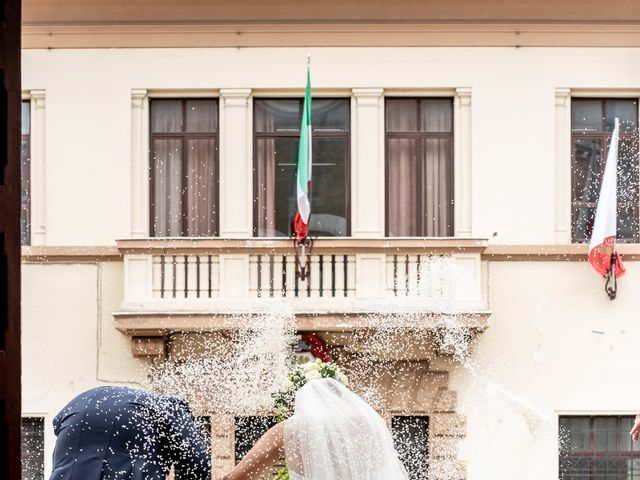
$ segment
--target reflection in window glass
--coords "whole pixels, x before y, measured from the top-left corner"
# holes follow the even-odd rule
[[[30,119],[30,101],[22,101],[21,110],[21,245],[29,245],[31,240],[31,177],[30,170],[31,162],[30,158],[31,154],[30,142],[31,136],[30,128],[31,124]]]
[[[559,418],[560,446],[560,479],[565,480],[635,480],[640,478],[640,447],[630,440],[629,432],[633,423],[633,416],[564,416]]]
[[[197,430],[200,436],[204,443],[206,449],[209,451],[211,450],[211,435],[212,431],[211,418],[210,416],[196,416],[194,418]]]
[[[23,417],[21,425],[21,452],[22,474],[22,480],[44,480],[44,418],[40,417]]]
[[[151,112],[150,170],[151,176],[150,188],[151,192],[150,227],[151,235],[161,237],[211,237],[217,235],[218,223],[218,139],[217,135],[218,121],[217,99],[153,99],[150,106]]]
[[[588,242],[591,237],[597,204],[615,117],[620,119],[620,132],[617,175],[618,205],[617,237],[619,241],[638,242],[639,236],[638,218],[640,193],[639,182],[638,138],[638,99],[572,99],[572,158],[571,162],[572,176],[572,238],[574,242]]]
[[[236,465],[244,457],[255,444],[267,431],[270,428],[276,424],[275,417],[267,416],[243,416],[235,418],[235,459]]]
[[[429,455],[428,437],[429,427],[428,417],[422,416],[396,416],[392,418],[392,433],[394,444],[400,458],[408,472],[410,480],[422,480],[427,478],[428,471]]]
[[[261,237],[289,237],[292,233],[292,224],[297,208],[295,179],[296,175],[300,121],[302,112],[302,99],[256,99],[254,105],[255,138],[254,161],[254,235]],[[350,147],[349,126],[349,99],[312,99],[312,166],[310,234],[314,236],[349,236],[349,158]]]
[[[453,215],[454,199],[453,176],[453,102],[451,98],[387,98],[386,103],[386,220],[388,236],[403,236],[440,237],[453,235]]]

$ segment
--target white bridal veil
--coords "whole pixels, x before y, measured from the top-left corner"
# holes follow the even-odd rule
[[[294,414],[285,424],[284,431],[286,456],[291,480],[401,480],[408,479],[407,473],[400,461],[394,448],[391,436],[382,418],[365,401],[338,382],[329,378],[310,381],[296,393]]]

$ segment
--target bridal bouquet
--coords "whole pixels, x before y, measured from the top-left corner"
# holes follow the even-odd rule
[[[277,421],[280,422],[291,416],[296,392],[309,381],[322,378],[332,378],[346,386],[348,385],[348,380],[345,374],[335,364],[322,362],[319,358],[315,361],[309,362],[301,365],[289,372],[287,379],[282,389],[273,394],[273,403]]]

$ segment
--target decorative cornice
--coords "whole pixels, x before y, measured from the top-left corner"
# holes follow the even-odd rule
[[[358,106],[378,106],[381,98],[384,93],[384,88],[352,88],[352,94],[355,98]]]
[[[122,261],[123,254],[115,247],[106,246],[28,246],[22,248],[22,262],[27,263],[42,263],[71,262],[75,263],[105,261]]]
[[[314,246],[314,252],[329,250],[344,253],[398,252],[400,253],[431,251],[439,253],[480,253],[484,261],[586,261],[588,248],[587,244],[537,244],[515,245],[488,245],[487,240],[481,239],[430,238],[370,239],[342,238],[342,239],[318,239]],[[40,246],[22,247],[22,261],[26,263],[121,261],[125,254],[178,254],[206,252],[215,252],[219,254],[237,253],[264,254],[282,253],[293,249],[291,240],[271,239],[221,239],[130,239],[117,241],[117,246]],[[616,249],[623,257],[624,261],[640,261],[640,244],[617,244]]]
[[[267,23],[204,23],[198,22],[176,23],[89,23],[23,24],[22,48],[31,49],[60,48],[88,48],[251,47],[302,46],[313,47],[400,46],[547,47],[640,47],[640,25],[634,22],[536,23],[524,22],[507,23],[455,22],[313,22],[292,21]]]
[[[224,102],[225,107],[246,107],[248,104],[249,98],[251,94],[251,89],[229,89],[223,88],[225,89],[220,89],[220,96]]]
[[[246,315],[261,315],[257,311],[243,312],[136,312],[120,311],[113,313],[116,329],[128,335],[153,337],[164,336],[174,332],[203,332],[236,330],[246,324]],[[296,312],[297,331],[347,332],[362,329],[372,330],[372,326],[369,317],[374,311],[359,312],[319,313]],[[417,327],[435,332],[447,327],[447,323],[442,320],[442,316],[455,317],[460,321],[460,326],[466,329],[472,334],[483,333],[489,326],[490,311],[480,311],[478,312],[425,312],[419,316]]]

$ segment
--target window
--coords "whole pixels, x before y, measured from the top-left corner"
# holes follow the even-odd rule
[[[21,452],[22,474],[22,480],[44,480],[44,418],[40,417],[23,417],[21,425]]]
[[[208,451],[212,450],[211,449],[211,436],[212,432],[211,417],[209,416],[195,416],[194,418],[195,422],[198,432],[204,443]]]
[[[407,470],[410,480],[423,480],[427,478],[428,469],[429,451],[428,441],[429,421],[428,417],[424,416],[396,416],[392,418],[392,434],[395,448],[398,452],[399,457]]]
[[[567,480],[635,480],[640,478],[640,447],[632,442],[629,434],[635,417],[629,416],[564,416],[559,418],[560,430],[560,479]]]
[[[275,418],[268,416],[246,416],[235,418],[235,458],[236,464],[241,461],[244,457],[255,444],[270,428],[276,424]]]
[[[31,237],[31,222],[30,218],[31,214],[31,190],[30,167],[30,135],[31,131],[30,106],[30,101],[22,101],[21,110],[21,245],[29,245]]]
[[[611,99],[573,98],[571,104],[571,135],[572,153],[571,160],[572,182],[572,242],[587,242],[591,239],[594,218],[615,117],[620,118],[620,132],[617,177],[618,199],[618,225],[617,238],[622,241],[638,242],[638,206],[639,200],[638,175],[638,99]]]
[[[453,236],[454,231],[453,210],[454,193],[453,174],[454,170],[453,153],[453,98],[387,98],[385,111],[386,137],[386,231],[388,236],[428,236],[432,237]]]
[[[216,99],[155,99],[150,102],[151,115],[150,162],[151,181],[150,186],[150,230],[152,236],[175,237],[185,236],[194,237],[209,237],[218,235],[218,105]]]
[[[290,237],[292,232],[292,224],[297,207],[295,179],[296,174],[299,131],[302,112],[302,99],[256,99],[254,105],[254,235],[261,237]],[[349,167],[350,152],[349,113],[349,99],[312,99],[312,172],[310,234],[320,236],[346,236],[350,235],[349,212],[350,208]]]

